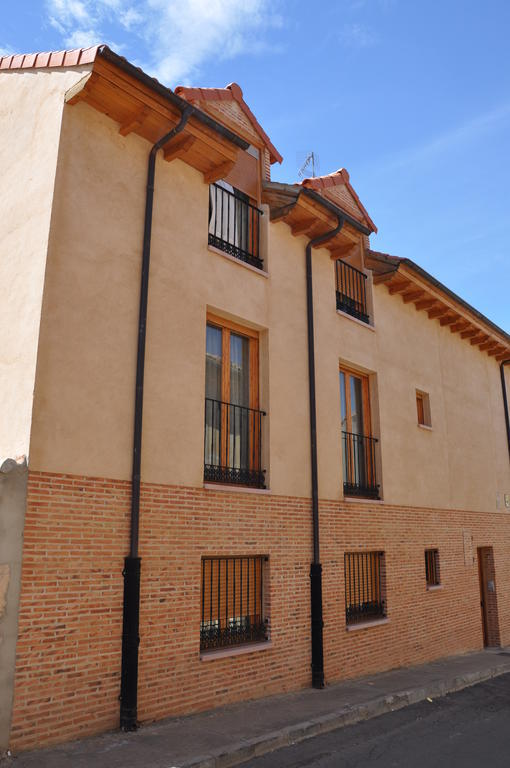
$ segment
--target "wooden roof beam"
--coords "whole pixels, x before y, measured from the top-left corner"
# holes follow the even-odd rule
[[[505,348],[504,351],[496,356],[496,360],[499,362],[504,361],[502,360],[510,359],[510,348]]]
[[[393,295],[397,293],[401,293],[407,290],[411,284],[411,282],[406,280],[407,281],[403,281],[393,282],[388,285],[388,290],[391,295]]]
[[[440,325],[443,326],[451,325],[455,323],[459,320],[459,315],[455,313],[455,314],[451,315],[447,315],[440,318]]]
[[[171,162],[172,160],[180,158],[192,147],[196,140],[196,136],[181,134],[164,149],[164,158],[167,162]]]
[[[501,343],[497,343],[499,344],[488,351],[489,356],[495,356],[501,354],[505,349],[504,345],[501,344]]]
[[[478,345],[488,340],[489,338],[488,334],[485,334],[481,332],[478,333],[478,334],[470,339],[470,342],[472,346]]]
[[[340,259],[349,254],[359,243],[352,242],[338,247],[331,251],[331,259],[336,260]]]
[[[449,307],[442,305],[438,307],[434,307],[428,311],[428,315],[430,319],[438,318],[442,317],[451,313],[451,309]]]
[[[420,289],[421,290],[412,290],[401,294],[404,303],[408,303],[412,302],[424,296],[425,291]]]
[[[457,322],[450,326],[450,330],[453,334],[457,332],[462,331],[470,327],[470,325],[469,321],[462,319],[461,319],[457,321]]]
[[[466,330],[461,332],[461,335],[460,333],[462,339],[469,338],[473,337],[479,333],[479,329],[477,328],[471,327]]]
[[[141,127],[144,121],[147,117],[150,111],[148,107],[144,107],[136,113],[125,123],[120,125],[119,132],[120,135],[125,136]]]
[[[291,224],[291,230],[293,235],[296,236],[304,234],[314,227],[318,223],[316,219],[304,219],[306,220],[299,221],[294,224]]]
[[[493,349],[500,346],[499,342],[493,339],[489,339],[489,340],[479,345],[479,349],[482,351],[487,351],[491,349]]]
[[[234,161],[229,160],[216,166],[203,174],[204,182],[210,184],[220,180],[224,178],[228,175],[235,165]]]
[[[438,303],[437,299],[433,298],[428,298],[424,298],[419,300],[415,302],[415,308],[418,310],[430,309]]]

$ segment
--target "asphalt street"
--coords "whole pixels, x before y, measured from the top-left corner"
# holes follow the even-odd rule
[[[389,768],[510,768],[510,673],[448,696],[428,701],[352,726],[323,735],[277,751],[243,764],[244,768]]]

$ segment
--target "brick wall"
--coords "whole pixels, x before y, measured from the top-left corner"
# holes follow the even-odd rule
[[[259,494],[233,493],[169,486],[143,485],[140,546],[142,565],[139,713],[141,721],[197,711],[247,698],[302,688],[310,684],[309,567],[312,551],[310,500]],[[122,569],[129,538],[129,482],[30,472],[26,525],[12,740],[13,750],[53,743],[116,727],[118,722],[122,609]],[[327,682],[482,647],[476,546],[493,546],[502,643],[510,642],[510,518],[505,515],[400,508],[374,503],[320,503],[325,629],[325,670]],[[269,554],[271,648],[244,655],[201,662],[199,651],[201,556]],[[361,549],[384,550],[388,623],[347,632],[345,626],[343,552]],[[426,591],[424,548],[439,547],[442,589]],[[474,556],[465,559],[464,540],[473,535]]]

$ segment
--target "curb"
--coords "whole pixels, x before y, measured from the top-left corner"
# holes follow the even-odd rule
[[[432,683],[427,686],[396,692],[392,694],[381,696],[363,704],[352,706],[347,705],[325,715],[289,726],[251,739],[243,740],[180,764],[178,768],[231,768],[253,758],[258,757],[278,749],[296,744],[309,738],[377,717],[383,714],[401,709],[429,698],[435,698],[459,691],[476,684],[510,672],[506,664]]]

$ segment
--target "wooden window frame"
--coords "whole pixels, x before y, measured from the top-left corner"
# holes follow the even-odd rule
[[[230,402],[230,336],[231,332],[249,339],[249,363],[250,367],[249,392],[249,408],[259,409],[259,332],[209,312],[206,318],[206,325],[211,325],[218,328],[222,331],[222,382],[221,397],[223,402]],[[224,354],[226,349],[229,354]]]
[[[248,466],[239,468],[258,473],[259,478],[254,487],[264,487],[261,454],[262,432],[262,413],[259,409],[259,332],[236,322],[208,312],[206,318],[206,325],[219,329],[222,335],[221,344],[221,403],[231,404],[230,370],[231,366],[230,347],[231,334],[234,333],[248,340],[249,344],[249,378],[248,385],[249,389],[248,406],[250,416],[248,418]],[[229,406],[221,406],[221,420],[219,456],[220,467],[226,468],[230,467],[231,456],[229,452],[230,436],[227,418],[230,411]],[[235,481],[242,485],[253,485],[250,481]],[[217,479],[208,481],[221,482],[229,482]]]
[[[366,437],[372,437],[372,423],[370,401],[370,388],[369,375],[364,373],[340,364],[339,369],[339,373],[343,373],[346,378],[346,385],[345,389],[346,399],[346,410],[347,432],[352,432],[351,403],[350,384],[347,383],[351,376],[353,376],[361,380],[362,392],[362,407],[363,435]]]
[[[427,588],[439,587],[441,584],[439,549],[437,548],[428,548],[424,550],[425,560],[425,575]]]
[[[417,389],[416,394],[417,423],[419,426],[431,428],[432,424],[431,423],[430,398],[428,393]]]

